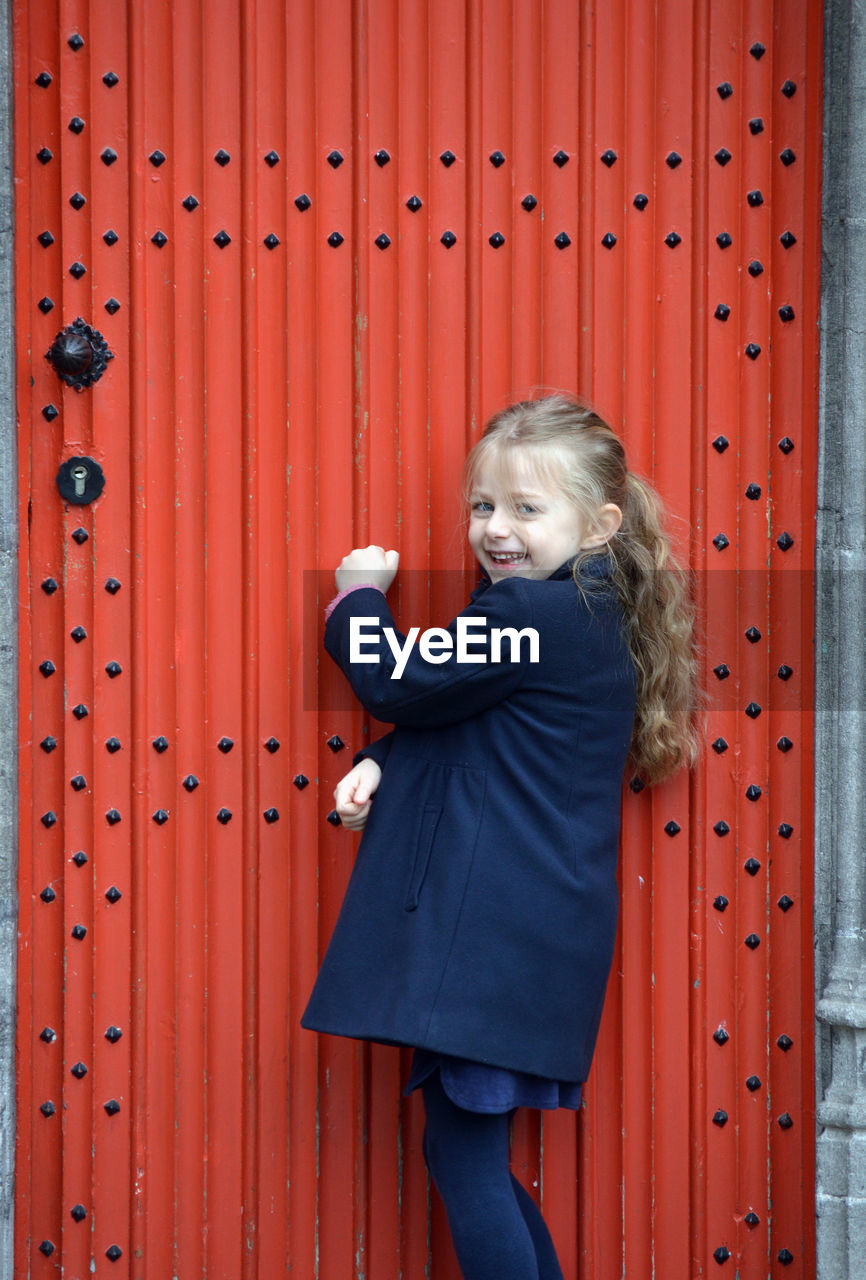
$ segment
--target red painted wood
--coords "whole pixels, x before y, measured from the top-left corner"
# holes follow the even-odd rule
[[[598,404],[670,507],[675,543],[694,571],[711,708],[701,767],[652,792],[624,789],[620,935],[595,1062],[581,1113],[518,1117],[512,1166],[546,1212],[567,1276],[717,1275],[719,1249],[743,1280],[814,1273],[811,914],[812,573],[817,387],[822,6],[816,0],[607,4],[365,1],[170,0],[16,2],[16,271],[21,479],[21,801],[16,1274],[158,1277],[458,1277],[446,1222],[422,1164],[420,1098],[403,1099],[409,1052],[311,1036],[298,1022],[346,885],[357,839],[327,823],[334,785],[371,731],[321,652],[322,611],[341,555],[372,540],[402,551],[395,607],[404,623],[427,625],[458,609],[472,577],[456,488],[462,459],[491,411],[536,389],[576,388]],[[43,356],[57,332],[79,315],[103,332],[115,356],[101,380],[81,393],[63,386]],[[61,460],[88,452],[106,469],[106,490],[93,506],[65,509],[54,484]]]

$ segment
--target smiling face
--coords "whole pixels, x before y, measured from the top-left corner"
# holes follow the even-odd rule
[[[584,519],[576,507],[551,480],[541,476],[522,458],[514,456],[511,477],[505,468],[493,466],[486,460],[476,473],[469,497],[469,543],[480,564],[493,582],[512,576],[545,579],[584,546],[599,544],[604,538],[590,536]]]

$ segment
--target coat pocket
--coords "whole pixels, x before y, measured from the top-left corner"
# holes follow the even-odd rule
[[[442,806],[435,804],[425,804],[422,811],[419,833],[411,876],[404,904],[405,911],[413,911],[417,909],[423,884],[426,877],[437,827],[442,813]]]

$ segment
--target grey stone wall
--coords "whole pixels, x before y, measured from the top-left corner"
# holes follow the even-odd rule
[[[0,0],[0,1277],[12,1277],[13,1186],[15,1129],[14,1053],[17,919],[16,888],[17,780],[16,742],[17,738],[17,624],[16,593],[17,535],[16,432],[13,322],[12,70],[10,0]]]
[[[820,429],[816,560],[815,875],[815,935],[817,1014],[817,1280],[852,1280],[862,1274],[866,1255],[866,808],[862,769],[866,754],[866,442],[866,14],[861,0],[827,0],[825,16]]]

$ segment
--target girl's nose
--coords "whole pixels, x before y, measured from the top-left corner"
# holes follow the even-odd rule
[[[506,508],[499,506],[495,506],[493,512],[489,518],[488,523],[488,533],[494,537],[503,537],[508,535],[511,530],[511,526],[508,512]]]

